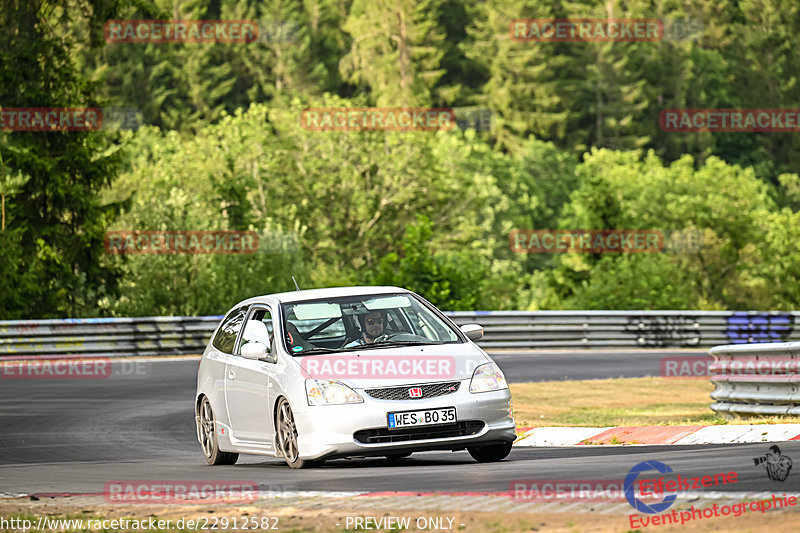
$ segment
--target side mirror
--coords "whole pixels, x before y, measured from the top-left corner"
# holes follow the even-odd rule
[[[263,344],[259,342],[249,342],[251,343],[244,344],[241,348],[241,356],[247,359],[260,360],[267,358],[267,347]]]
[[[460,326],[461,331],[470,339],[474,341],[481,339],[484,335],[484,331],[482,326],[478,324],[467,324]]]

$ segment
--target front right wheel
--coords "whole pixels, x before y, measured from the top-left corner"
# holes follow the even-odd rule
[[[469,447],[468,450],[469,454],[477,461],[482,463],[489,462],[495,462],[500,461],[508,456],[512,448],[512,443],[508,442],[506,443],[474,447]]]
[[[279,403],[277,410],[277,428],[278,446],[285,460],[290,468],[299,469],[320,466],[325,461],[312,461],[299,458],[298,438],[298,434],[292,411],[288,401],[283,397]]]

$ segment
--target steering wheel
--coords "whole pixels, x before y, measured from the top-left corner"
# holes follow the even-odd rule
[[[352,338],[348,336],[339,348],[340,349],[344,348],[346,346],[350,343],[356,340],[357,340],[358,337],[354,338]]]
[[[376,343],[387,341],[394,337],[397,333],[391,333],[387,334],[384,334],[377,337],[373,342]]]

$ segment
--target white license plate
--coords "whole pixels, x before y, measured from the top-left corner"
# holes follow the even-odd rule
[[[455,423],[457,421],[456,416],[456,409],[453,407],[444,408],[399,412],[387,414],[388,424],[388,429],[395,429],[407,427]]]

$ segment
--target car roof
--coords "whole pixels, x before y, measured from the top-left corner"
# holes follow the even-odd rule
[[[271,294],[253,297],[245,300],[235,305],[234,307],[276,300],[281,303],[288,303],[306,300],[330,298],[349,296],[360,296],[374,294],[397,293],[412,293],[406,289],[392,286],[356,286],[352,287],[340,287],[294,291]]]

